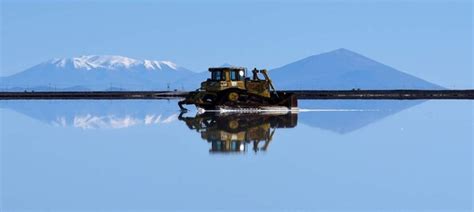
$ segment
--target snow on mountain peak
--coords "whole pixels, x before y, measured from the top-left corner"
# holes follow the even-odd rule
[[[55,58],[45,63],[52,64],[57,67],[63,68],[70,67],[70,68],[87,70],[96,69],[106,69],[110,70],[125,69],[138,69],[143,68],[147,70],[159,70],[168,69],[177,70],[179,66],[169,61],[142,60],[140,60],[126,57],[122,56],[110,55],[84,55],[84,56],[69,58]]]
[[[170,68],[175,70],[177,69],[177,65],[169,61],[157,61],[147,60],[143,60],[143,64],[145,67],[146,68],[152,70],[157,69],[161,69],[162,67],[162,65],[168,66]]]

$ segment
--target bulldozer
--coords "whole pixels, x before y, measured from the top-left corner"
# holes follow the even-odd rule
[[[189,129],[193,130],[200,133],[202,139],[207,141],[210,145],[209,153],[215,154],[244,153],[248,151],[248,145],[252,144],[252,149],[255,153],[267,151],[272,140],[276,128],[292,128],[296,127],[298,120],[298,113],[282,112],[278,113],[273,111],[262,113],[226,113],[210,112],[199,114],[193,117],[188,117],[184,116],[184,112],[178,116],[178,120],[185,122]]]
[[[259,70],[255,68],[252,71],[252,78],[247,77],[247,69],[242,67],[212,67],[208,69],[212,77],[201,83],[201,87],[195,91],[189,93],[184,100],[177,102],[182,111],[187,111],[183,104],[193,104],[198,108],[210,111],[224,109],[255,109],[257,110],[278,107],[291,110],[297,107],[297,99],[295,95],[291,93],[276,91],[266,69]],[[259,74],[263,75],[263,79],[259,77]]]

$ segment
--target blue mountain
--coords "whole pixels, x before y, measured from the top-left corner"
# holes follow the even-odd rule
[[[442,87],[393,68],[346,49],[340,49],[329,52],[311,56],[272,70],[270,72],[270,76],[276,84],[277,88],[284,89],[442,89]]]

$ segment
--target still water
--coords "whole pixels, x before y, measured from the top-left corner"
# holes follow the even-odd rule
[[[175,101],[4,101],[0,102],[1,122],[1,207],[3,211],[86,211],[225,210],[263,210],[388,211],[473,211],[473,102],[467,101],[300,101],[300,107],[308,110],[295,114],[274,113],[254,114],[197,114],[193,111],[180,115]]]

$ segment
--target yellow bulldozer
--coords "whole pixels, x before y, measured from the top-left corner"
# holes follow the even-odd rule
[[[252,70],[252,78],[247,77],[247,70],[242,67],[217,67],[208,69],[212,77],[201,83],[201,87],[195,91],[191,92],[181,101],[178,104],[182,111],[188,110],[182,106],[185,104],[192,104],[207,111],[217,110],[225,108],[238,109],[264,109],[270,107],[283,107],[288,109],[297,108],[297,99],[294,94],[278,91],[276,91],[268,74],[266,69],[259,70],[255,69]],[[259,74],[263,75],[262,80],[259,76]]]
[[[189,129],[194,130],[200,134],[202,139],[206,140],[210,145],[209,153],[243,153],[247,151],[247,146],[252,143],[254,152],[263,151],[267,151],[274,134],[276,128],[292,128],[296,127],[298,119],[298,114],[289,112],[283,113],[223,113],[211,112],[207,113],[198,114],[194,117],[185,117],[183,112],[178,117],[178,119],[185,122]]]

